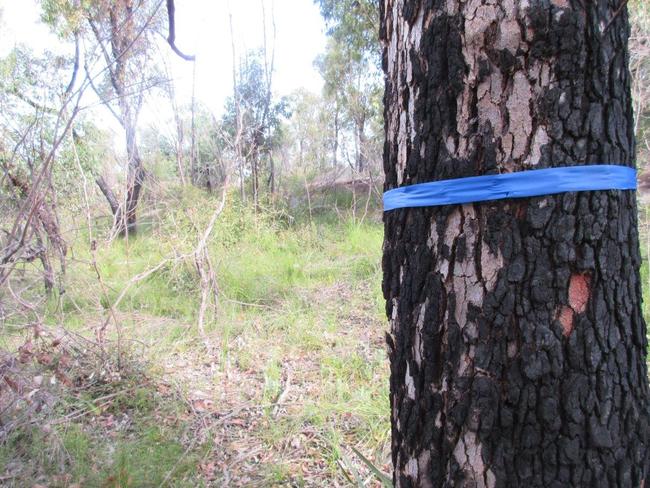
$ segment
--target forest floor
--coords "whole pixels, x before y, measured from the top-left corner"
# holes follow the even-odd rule
[[[209,250],[219,289],[217,305],[210,309],[202,334],[197,326],[201,282],[192,259],[186,259],[210,217],[204,209],[216,209],[219,200],[194,196],[180,206],[159,209],[159,222],[127,241],[99,241],[92,253],[88,233],[79,230],[74,237],[65,295],[47,305],[43,321],[54,330],[59,324],[96,348],[99,335],[106,334],[98,361],[69,366],[55,402],[18,429],[0,446],[0,485],[37,487],[262,486],[381,486],[372,466],[389,472],[389,431],[388,370],[380,268],[382,231],[378,216],[325,215],[293,221],[280,214],[255,215],[242,207],[228,205],[209,239]],[[45,371],[28,390],[37,391],[64,375]],[[53,351],[49,351],[46,364],[64,363]],[[20,333],[3,337],[5,348],[20,337]]]
[[[0,444],[0,486],[32,487],[185,487],[234,486],[381,487],[380,474],[390,472],[390,433],[384,304],[380,289],[382,228],[377,212],[305,214],[289,217],[283,212],[256,212],[229,201],[208,240],[210,263],[218,286],[217,299],[209,308],[202,332],[198,326],[202,283],[192,254],[220,199],[193,192],[176,201],[168,196],[147,204],[155,209],[140,234],[127,240],[107,241],[95,221],[88,227],[79,221],[67,237],[72,244],[65,293],[42,305],[40,339],[33,339],[33,325],[26,329],[10,318],[0,339],[1,349],[17,351],[17,362],[0,356],[0,372],[5,382],[0,397],[0,419],[7,435]],[[650,251],[650,216],[644,208],[640,214],[641,248],[646,257]],[[647,260],[642,269],[643,284],[650,282]],[[15,394],[15,406],[6,401],[7,392]],[[28,283],[29,266],[18,277]],[[644,301],[644,312],[648,318],[650,300]],[[16,417],[19,407],[30,414]],[[10,369],[22,363],[21,371]]]

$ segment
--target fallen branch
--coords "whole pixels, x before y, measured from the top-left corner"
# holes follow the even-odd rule
[[[199,310],[198,325],[198,330],[209,352],[210,348],[206,337],[204,325],[205,315],[209,302],[211,291],[216,304],[218,289],[215,275],[207,246],[207,242],[211,234],[217,219],[225,207],[227,191],[227,184],[225,184],[223,190],[222,197],[219,206],[215,210],[205,231],[194,252],[194,262],[200,277],[201,287],[201,302]]]

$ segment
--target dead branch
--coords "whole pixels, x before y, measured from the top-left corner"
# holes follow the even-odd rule
[[[168,17],[169,27],[169,34],[167,40],[173,52],[183,59],[187,61],[195,61],[195,55],[187,55],[180,51],[175,44],[175,9],[174,0],[167,0],[166,4],[167,6]]]
[[[194,252],[194,260],[197,271],[199,274],[201,286],[201,302],[199,310],[198,325],[198,329],[208,350],[210,350],[209,344],[206,338],[204,325],[205,315],[209,302],[211,293],[214,298],[215,307],[218,296],[218,287],[215,273],[212,265],[207,243],[217,219],[224,209],[226,201],[227,189],[227,181],[223,188],[222,197],[219,205],[215,210]]]

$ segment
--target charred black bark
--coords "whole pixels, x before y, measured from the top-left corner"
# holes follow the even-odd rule
[[[384,275],[383,288],[392,329],[387,338],[391,363],[392,451],[396,486],[642,487],[648,471],[649,399],[646,360],[646,328],[641,312],[640,261],[635,193],[627,191],[600,191],[458,206],[398,210],[385,213]],[[624,10],[604,29],[620,6],[620,0],[543,0],[490,2],[450,0],[381,0],[383,64],[387,76],[385,100],[386,139],[384,157],[387,189],[428,181],[546,167],[608,163],[633,166],[635,153],[627,51],[628,21]]]

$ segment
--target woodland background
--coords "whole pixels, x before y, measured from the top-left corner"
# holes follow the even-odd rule
[[[43,18],[72,55],[38,54],[21,45],[0,61],[0,483],[4,486],[377,486],[389,470],[388,368],[384,343],[386,324],[381,290],[382,90],[377,4],[374,0],[318,0],[329,30],[327,48],[315,61],[325,83],[321,94],[300,90],[281,98],[274,93],[274,24],[264,22],[265,44],[249,51],[235,52],[234,44],[217,48],[233,51],[233,91],[219,117],[198,102],[185,106],[178,103],[168,56],[192,57],[177,48],[170,28],[169,3],[41,0]],[[633,31],[630,44],[640,176],[640,219],[644,257],[650,256],[650,215],[645,193],[650,187],[646,165],[650,160],[650,5],[642,0],[629,0]],[[146,104],[168,104],[173,115],[162,130],[139,121]],[[121,132],[119,145],[104,122],[112,117]],[[647,259],[642,270],[647,295],[650,287]],[[648,319],[650,299],[643,306]]]

